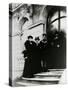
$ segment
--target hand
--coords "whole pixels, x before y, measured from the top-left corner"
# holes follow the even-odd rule
[[[24,58],[27,59],[27,57]]]

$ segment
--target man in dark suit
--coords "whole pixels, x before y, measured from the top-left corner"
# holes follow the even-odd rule
[[[48,57],[49,55],[48,59],[49,63],[48,64],[49,66],[47,67],[54,69],[62,69],[66,68],[66,36],[64,32],[62,31],[53,31],[55,32],[51,31],[50,32],[48,35]]]
[[[47,64],[48,55],[47,57],[48,48],[47,35],[45,34],[42,35],[42,40],[40,42],[39,47],[40,45],[41,55],[41,63],[42,61],[43,72],[48,71]]]
[[[55,36],[53,42],[54,43],[52,51],[53,54],[52,57],[53,55],[52,59],[54,64],[53,67],[56,68],[60,69],[58,68],[63,69],[67,66],[65,64],[66,62],[66,42],[65,33],[61,31],[55,31],[54,35],[55,33]]]
[[[40,46],[39,48],[40,41],[39,37],[35,37],[35,52],[34,50],[35,54],[34,52],[35,57],[34,55],[35,61],[35,73],[40,73],[42,71],[41,62],[41,57]]]

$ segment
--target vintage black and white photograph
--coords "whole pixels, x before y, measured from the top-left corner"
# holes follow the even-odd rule
[[[9,6],[9,85],[12,86],[29,86],[46,85],[62,84],[66,84],[66,77],[65,73],[66,69],[66,28],[66,18],[67,20],[66,11],[66,6],[48,5],[33,4],[17,3],[10,3]]]

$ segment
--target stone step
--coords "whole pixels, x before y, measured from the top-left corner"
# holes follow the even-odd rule
[[[33,86],[36,85],[34,86],[39,85],[45,85],[58,84],[59,80],[58,78],[22,78],[22,80],[17,82],[16,83],[20,85],[27,86]]]
[[[41,73],[35,74],[35,77],[51,77],[49,78],[54,77],[59,77],[57,78],[61,77],[62,73],[63,72],[43,72],[45,73]]]
[[[57,84],[59,82],[59,78],[55,77],[46,77],[38,78],[40,77],[30,78],[23,78],[22,76],[22,80],[28,82],[28,83],[37,84],[43,85],[52,84]]]
[[[47,69],[50,71],[64,71],[64,69]]]
[[[49,70],[49,72],[44,72],[36,74],[35,73],[35,77],[33,78],[26,78],[22,77],[22,79],[16,82],[16,84],[22,86],[20,85],[25,86],[30,86],[43,85],[47,85],[58,84],[60,80],[60,78],[63,72],[63,70]]]
[[[43,82],[48,81],[58,81],[59,79],[60,78],[54,77],[45,77],[41,78],[37,77],[33,78],[26,78],[22,77],[22,80],[35,81],[39,81]]]
[[[20,81],[16,82],[15,86],[35,86],[40,85],[42,84],[32,82],[24,81]]]
[[[45,85],[49,85],[58,84],[58,81],[48,82],[36,82],[30,81],[32,82],[28,81],[24,82],[25,81],[18,81],[18,83],[17,81],[15,85],[18,86],[32,86]]]

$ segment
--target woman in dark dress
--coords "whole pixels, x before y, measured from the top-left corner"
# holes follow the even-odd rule
[[[35,42],[33,41],[33,37],[32,36],[28,36],[28,40],[25,42],[25,46],[26,50],[22,53],[24,53],[25,63],[24,67],[23,76],[24,77],[30,78],[33,77],[34,72],[33,68],[34,70],[34,63],[33,65],[34,61],[33,55],[34,53]]]

